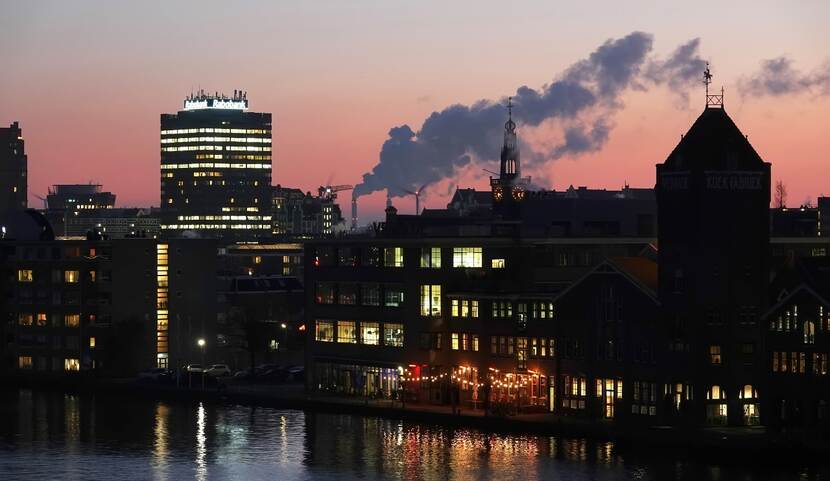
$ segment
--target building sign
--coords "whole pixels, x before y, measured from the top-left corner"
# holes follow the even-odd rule
[[[733,191],[754,190],[762,190],[762,180],[761,173],[749,172],[706,172],[706,188],[712,190],[729,190]]]
[[[189,99],[184,101],[184,110],[214,109],[237,110],[247,110],[248,106],[247,100],[239,100],[215,98],[197,98],[191,100]]]

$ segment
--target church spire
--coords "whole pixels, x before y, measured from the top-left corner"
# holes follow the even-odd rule
[[[519,177],[520,170],[519,161],[519,151],[517,143],[516,124],[512,118],[512,97],[509,97],[507,106],[508,112],[508,119],[505,125],[504,142],[501,154],[500,177],[503,179],[515,179]]]

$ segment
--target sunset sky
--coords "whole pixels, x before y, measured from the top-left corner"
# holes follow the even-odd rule
[[[791,206],[830,192],[830,49],[830,1],[769,1],[695,2],[615,1],[573,2],[420,1],[200,2],[21,1],[4,3],[0,24],[0,125],[20,121],[29,159],[29,205],[41,206],[34,194],[44,195],[51,184],[94,181],[117,194],[119,206],[159,205],[159,113],[178,111],[185,96],[200,87],[211,91],[247,90],[252,111],[273,112],[273,183],[313,190],[325,182],[356,184],[376,164],[390,128],[407,124],[417,133],[426,117],[453,104],[470,105],[483,98],[498,103],[524,85],[540,90],[605,42],[639,31],[654,36],[650,58],[663,59],[685,43],[699,37],[699,55],[711,63],[715,89],[726,88],[726,109],[765,160],[773,163],[773,179],[787,183]],[[703,85],[695,83],[677,88],[667,83],[628,87],[616,101],[620,106],[600,113],[612,131],[598,150],[539,163],[528,172],[537,184],[562,189],[571,184],[613,189],[624,185],[653,186],[655,170],[703,108]],[[428,189],[426,207],[442,207],[454,185],[488,188],[482,168],[496,169],[498,151]],[[543,150],[561,141],[561,126],[554,122],[523,130],[521,111],[517,111],[520,137]],[[377,193],[361,201],[361,222],[379,217],[385,194]],[[401,198],[394,202],[404,213],[415,209],[413,200]]]

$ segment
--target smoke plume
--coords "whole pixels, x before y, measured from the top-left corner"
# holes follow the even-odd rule
[[[599,150],[606,142],[613,127],[609,119],[621,106],[622,93],[629,89],[642,89],[659,84],[678,89],[697,79],[703,71],[705,63],[698,55],[699,39],[694,39],[680,46],[666,59],[649,58],[653,43],[652,35],[641,32],[634,32],[624,37],[606,41],[587,57],[574,63],[551,83],[539,89],[521,85],[513,96],[514,116],[521,127],[547,127],[559,132],[562,141],[540,152],[522,145],[523,163],[533,165],[566,156],[574,156]],[[379,161],[355,189],[355,196],[365,195],[383,189],[397,191],[402,187],[412,190],[423,184],[436,182],[449,177],[475,163],[487,168],[486,162],[495,160],[500,151],[506,98],[495,100],[481,100],[469,106],[457,104],[431,114],[416,133],[407,125],[393,127],[381,149]]]
[[[743,96],[779,96],[809,92],[821,95],[830,94],[830,62],[825,63],[822,67],[811,73],[807,74],[801,72],[794,68],[792,60],[786,57],[783,56],[762,61],[760,69],[752,75],[741,80],[739,84],[739,88]]]

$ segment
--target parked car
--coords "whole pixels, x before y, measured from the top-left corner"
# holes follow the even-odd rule
[[[204,370],[202,365],[200,364],[191,364],[186,366],[186,371],[190,373],[200,373]]]
[[[208,368],[205,372],[206,374],[211,376],[218,377],[230,376],[232,372],[228,365],[224,364],[214,364]]]
[[[301,382],[305,380],[305,370],[304,366],[292,366],[287,369],[288,375],[287,382]]]
[[[255,375],[255,370],[250,368],[241,370],[234,373],[233,376],[235,379],[242,380],[246,380],[253,379]]]
[[[156,368],[139,372],[137,377],[139,381],[160,381],[164,379],[168,379],[171,377],[171,373],[169,370],[161,368]]]
[[[288,370],[282,367],[274,367],[263,372],[257,376],[257,380],[262,382],[271,383],[282,383],[286,381],[289,375]]]

